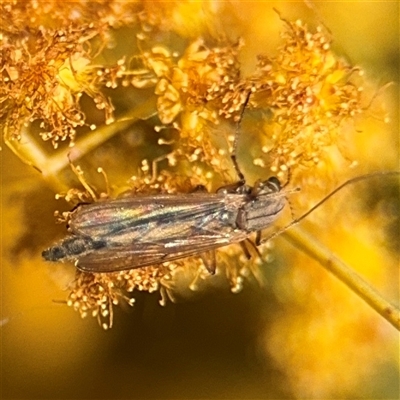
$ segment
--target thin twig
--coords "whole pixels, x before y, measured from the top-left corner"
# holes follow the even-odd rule
[[[368,283],[350,267],[332,253],[330,249],[326,247],[315,238],[300,227],[294,227],[283,233],[282,236],[295,246],[319,262],[325,268],[333,274],[391,324],[400,332],[400,310],[395,306],[391,304],[386,300]]]

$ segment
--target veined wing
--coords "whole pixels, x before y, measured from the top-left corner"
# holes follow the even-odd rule
[[[226,227],[236,227],[236,220],[238,209],[245,201],[244,196],[235,194],[220,194],[197,193],[193,194],[170,195],[136,196],[95,203],[79,207],[71,216],[70,225],[71,231],[76,235],[88,236],[94,239],[104,239],[112,246],[129,246],[135,242],[144,243],[156,243],[160,241],[180,240],[188,236],[208,235],[211,231]]]
[[[167,242],[149,243],[133,243],[129,246],[119,246],[99,249],[83,257],[79,258],[76,264],[77,268],[86,272],[113,272],[155,265],[168,261],[173,261],[200,254],[207,251],[212,250],[234,243],[242,242],[250,235],[243,230],[226,228],[223,233],[220,229],[219,234],[201,235],[189,237]]]

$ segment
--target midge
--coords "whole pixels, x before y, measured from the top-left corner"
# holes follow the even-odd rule
[[[48,261],[73,261],[76,267],[85,272],[112,272],[149,266],[197,255],[201,256],[206,267],[212,273],[216,272],[215,249],[238,242],[246,255],[250,259],[249,246],[258,252],[257,246],[266,240],[261,238],[261,232],[272,225],[284,208],[288,191],[283,191],[280,182],[275,176],[263,181],[258,181],[252,186],[247,185],[244,176],[239,167],[236,156],[239,127],[238,122],[231,156],[232,162],[239,178],[236,184],[222,187],[215,193],[206,193],[202,192],[173,195],[139,195],[111,200],[100,201],[92,204],[78,206],[70,215],[69,228],[71,235],[43,252],[42,257]],[[340,189],[350,183],[367,178],[374,174],[360,176],[345,182],[299,218],[274,234],[273,237],[303,219]],[[255,233],[255,240],[250,239]],[[249,98],[247,97],[243,111]]]
[[[233,153],[232,158],[241,179],[237,184],[220,188],[216,193],[194,193],[174,195],[139,195],[78,206],[70,215],[69,228],[71,235],[43,252],[44,259],[51,261],[73,261],[79,269],[89,272],[111,272],[148,266],[179,259],[194,255],[200,255],[210,273],[215,273],[215,249],[234,243],[240,243],[246,255],[250,258],[249,245],[256,248],[255,244],[249,238],[252,233],[256,232],[256,245],[261,243],[261,231],[271,225],[278,217],[285,205],[285,200],[278,178],[272,177],[265,181],[258,181],[253,187],[246,185]]]
[[[256,245],[261,244],[261,231],[269,227],[277,219],[285,205],[285,195],[277,178],[272,177],[264,181],[257,181],[253,187],[246,184],[245,178],[237,163],[236,154],[239,126],[238,121],[231,158],[239,179],[236,184],[222,187],[215,193],[200,192],[174,195],[137,195],[118,199],[101,201],[91,204],[78,206],[70,215],[69,228],[71,235],[43,252],[42,257],[48,261],[73,261],[80,270],[88,272],[111,272],[143,267],[180,259],[200,254],[206,267],[211,273],[215,273],[215,249],[234,243],[240,243],[247,257],[250,258],[249,245],[258,252]],[[255,244],[249,237],[256,232]],[[243,111],[249,98],[247,97]]]
[[[254,188],[241,183],[235,188],[223,187],[216,193],[197,193],[174,195],[137,196],[99,202],[87,205],[82,205],[72,212],[69,227],[72,235],[42,253],[43,257],[49,261],[75,261],[75,265],[81,270],[89,272],[111,272],[148,266],[200,254],[209,272],[215,272],[215,259],[213,250],[234,243],[241,243],[246,255],[250,256],[247,244],[254,245],[248,236],[257,231],[256,244],[260,243],[261,231],[271,225],[280,214],[285,204],[285,197],[280,191],[279,181],[275,178],[271,178],[266,181],[256,183]]]
[[[71,214],[69,224],[71,235],[43,252],[42,255],[46,261],[73,261],[80,270],[87,272],[112,272],[143,267],[180,259],[200,254],[206,267],[212,273],[216,272],[215,249],[234,243],[240,243],[247,257],[250,258],[249,245],[257,250],[257,245],[276,236],[306,217],[323,203],[346,185],[375,176],[395,174],[399,172],[380,172],[356,177],[345,182],[325,197],[303,215],[265,239],[261,239],[261,231],[271,226],[283,210],[286,201],[285,196],[288,192],[282,192],[278,178],[272,177],[265,181],[259,181],[252,187],[245,184],[238,169],[241,179],[236,185],[222,187],[215,193],[196,193],[173,195],[139,195],[78,206]],[[255,243],[249,238],[256,232]],[[237,165],[233,155],[234,165]]]

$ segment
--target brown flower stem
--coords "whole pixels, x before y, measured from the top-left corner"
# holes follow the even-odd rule
[[[391,324],[400,331],[400,310],[395,306],[391,304],[386,300],[367,282],[351,268],[336,256],[326,247],[315,238],[300,227],[296,227],[288,230],[281,235],[296,247],[303,251],[317,261],[346,285]]]

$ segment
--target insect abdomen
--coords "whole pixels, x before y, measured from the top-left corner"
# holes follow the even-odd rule
[[[69,260],[74,259],[78,256],[84,255],[94,250],[100,249],[106,246],[106,242],[103,240],[94,240],[90,238],[86,237],[78,236],[70,236],[65,239],[58,244],[47,249],[42,252],[43,258],[48,261],[52,261]]]

